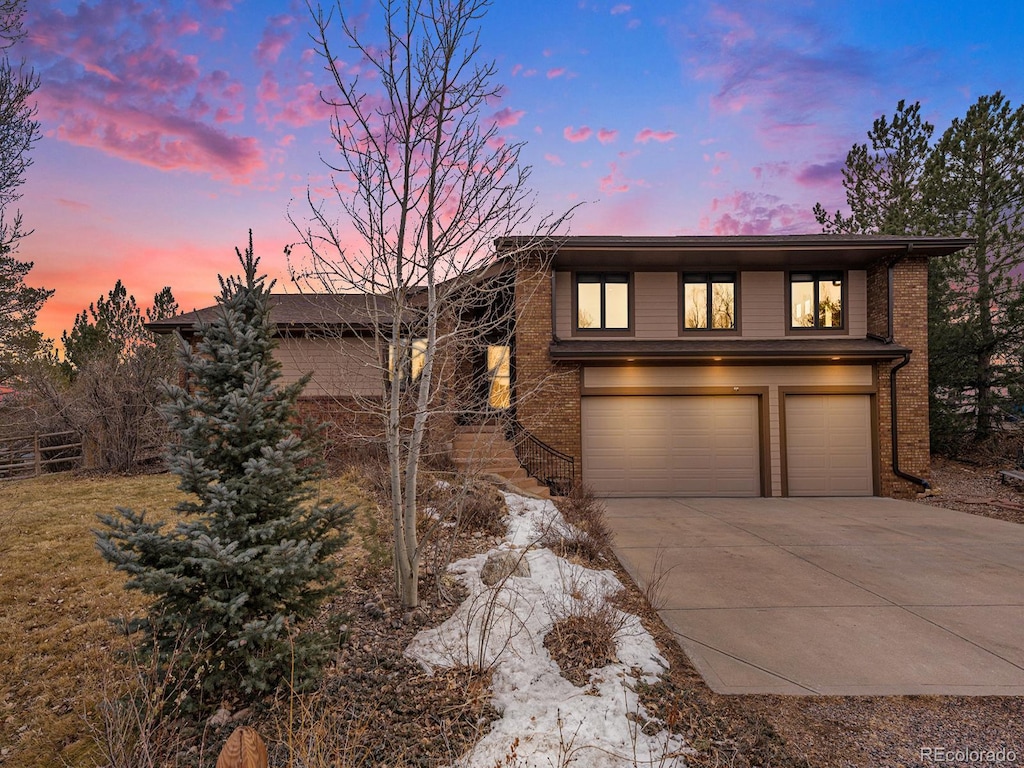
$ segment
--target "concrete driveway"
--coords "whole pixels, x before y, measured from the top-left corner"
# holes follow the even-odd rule
[[[661,616],[710,687],[716,692],[857,695],[934,694],[967,695],[1024,695],[1024,526],[914,503],[879,498],[645,499],[603,499],[620,560],[641,587],[661,579],[655,602]]]

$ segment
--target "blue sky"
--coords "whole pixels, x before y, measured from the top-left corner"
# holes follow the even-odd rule
[[[819,231],[810,212],[816,201],[833,210],[843,204],[840,170],[851,143],[862,141],[874,117],[891,113],[899,99],[921,100],[924,115],[942,130],[980,96],[1000,89],[1015,106],[1023,101],[1024,2],[896,1],[775,2],[686,0],[675,2],[497,0],[482,21],[483,54],[495,60],[504,95],[484,118],[497,120],[505,137],[528,142],[521,157],[531,168],[540,211],[560,211],[582,202],[570,225],[572,234],[763,234]],[[19,50],[43,77],[38,97],[44,136],[34,150],[21,208],[34,234],[22,245],[21,256],[36,263],[28,282],[58,290],[39,318],[46,332],[57,337],[79,311],[121,278],[143,304],[164,285],[171,286],[184,309],[210,304],[218,275],[235,269],[234,251],[252,229],[265,269],[285,281],[283,246],[298,239],[286,215],[304,216],[306,189],[322,194],[329,179],[321,159],[332,155],[328,116],[317,95],[328,84],[310,43],[311,20],[305,3],[252,0],[167,0],[160,2],[30,0],[27,40]],[[352,18],[372,17],[375,3],[343,2]]]

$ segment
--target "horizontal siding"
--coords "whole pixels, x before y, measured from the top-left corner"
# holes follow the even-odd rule
[[[634,275],[635,316],[635,334],[637,339],[654,340],[673,339],[679,337],[679,295],[680,275],[675,272],[639,272]]]
[[[787,301],[786,273],[782,271],[746,271],[739,274],[738,305],[741,337],[753,339],[776,339],[785,337],[789,320]],[[680,338],[679,302],[680,272],[635,272],[634,277],[634,308],[635,338],[646,340],[665,340]],[[865,338],[867,331],[867,280],[865,270],[851,270],[847,276],[847,330],[839,334],[814,333],[815,338],[842,337]],[[575,324],[572,315],[572,273],[559,270],[555,280],[555,332],[559,338],[569,338],[575,334]],[[588,333],[586,338],[601,338],[600,334]]]
[[[851,270],[848,274],[848,308],[847,313],[849,336],[863,338],[867,335],[867,273],[863,270]]]
[[[574,326],[572,319],[572,275],[568,272],[556,272],[555,279],[555,305],[556,309],[555,316],[555,334],[560,338],[568,338],[573,334]]]
[[[307,397],[340,396],[377,396],[384,392],[383,382],[384,376],[371,340],[358,338],[284,338],[280,341],[274,357],[282,363],[282,383],[291,384],[309,372],[314,375],[302,394]]]
[[[785,336],[786,300],[785,274],[781,272],[765,272],[756,271],[740,273],[739,304],[739,311],[741,334],[744,338],[779,338]]]

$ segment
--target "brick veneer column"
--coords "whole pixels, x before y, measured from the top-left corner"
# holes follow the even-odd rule
[[[514,352],[516,413],[523,426],[539,438],[558,450],[575,457],[578,471],[581,465],[580,367],[576,364],[555,364],[550,360],[549,346],[553,338],[551,320],[551,271],[547,262],[534,257],[519,266],[515,288],[516,320]]]
[[[895,342],[912,350],[911,361],[897,373],[897,390],[900,470],[928,480],[930,472],[927,312],[927,287],[928,263],[926,258],[913,256],[899,259],[894,268],[894,287],[893,336]],[[921,490],[920,486],[897,477],[892,471],[891,435],[890,370],[901,361],[880,363],[875,366],[875,379],[878,392],[879,453],[882,496],[910,497]],[[877,264],[868,270],[868,332],[883,337],[888,333],[888,270],[886,264]]]

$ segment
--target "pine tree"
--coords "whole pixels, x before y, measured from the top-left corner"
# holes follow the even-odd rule
[[[280,364],[273,359],[274,329],[269,310],[270,288],[258,274],[251,243],[241,259],[245,277],[222,279],[216,320],[199,329],[200,339],[194,349],[182,344],[181,358],[187,373],[189,389],[167,385],[171,401],[164,413],[179,440],[171,446],[170,469],[180,477],[179,488],[194,498],[175,507],[184,518],[168,529],[127,508],[100,518],[105,527],[96,533],[102,556],[130,576],[126,586],[155,597],[148,615],[128,626],[153,638],[158,661],[173,678],[181,710],[206,709],[270,691],[283,684],[309,681],[324,660],[332,639],[327,630],[316,632],[302,626],[339,587],[332,556],[342,547],[353,507],[316,501],[312,483],[320,474],[308,440],[297,434],[296,400],[307,380],[280,386]]]
[[[935,127],[920,117],[920,102],[909,105],[901,99],[891,119],[883,115],[875,120],[868,134],[869,144],[855,144],[848,153],[843,171],[843,181],[850,213],[847,217],[838,211],[833,215],[828,214],[820,203],[814,206],[814,215],[825,233],[848,234],[919,234],[922,223],[922,207],[920,181],[930,149],[929,143]]]
[[[1021,352],[1024,341],[1024,227],[1024,106],[1013,107],[1000,92],[979,98],[963,118],[954,119],[930,154],[921,185],[934,234],[971,235],[976,244],[944,260],[941,266],[947,284],[940,309],[934,302],[931,309],[947,326],[943,335],[937,334],[934,321],[930,338],[932,359],[937,371],[950,371],[953,375],[949,381],[937,382],[948,395],[946,406],[952,412],[965,409],[974,414],[974,439],[981,442],[992,435],[1008,393],[1012,396],[1021,374]]]

